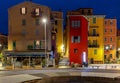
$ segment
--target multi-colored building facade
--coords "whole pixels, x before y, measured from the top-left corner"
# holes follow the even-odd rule
[[[115,19],[105,19],[104,26],[105,27],[104,30],[104,50],[105,48],[104,53],[104,58],[106,62],[110,61],[111,63],[113,60],[113,63],[116,59],[116,50],[117,42],[116,44],[117,40],[117,35],[116,37],[117,33],[117,20]]]

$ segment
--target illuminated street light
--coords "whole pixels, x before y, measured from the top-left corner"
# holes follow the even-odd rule
[[[46,50],[46,27],[47,19],[45,18],[43,18],[42,21],[44,23],[45,33],[45,60],[47,65],[47,62],[46,57],[47,59]]]
[[[0,44],[0,47],[2,47],[2,44]]]
[[[104,48],[107,50],[110,48],[107,46]]]

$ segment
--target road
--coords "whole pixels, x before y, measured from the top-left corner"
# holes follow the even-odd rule
[[[65,69],[67,68],[63,69],[50,69],[46,68],[48,69],[34,70],[7,70],[3,71],[5,70],[1,71],[0,72],[0,76],[8,76],[13,75],[26,74],[32,74],[45,73],[49,73],[62,72],[79,72],[77,73],[82,72],[90,72],[103,73],[120,73],[120,70],[116,69],[87,69],[73,68],[69,68]]]

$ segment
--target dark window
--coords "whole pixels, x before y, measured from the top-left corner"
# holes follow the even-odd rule
[[[110,29],[110,32],[112,32],[112,29]]]
[[[24,19],[22,19],[22,24],[23,26],[26,25],[26,20]]]
[[[36,19],[36,25],[40,25],[40,20],[38,19]]]
[[[16,41],[13,41],[13,49],[16,49]]]
[[[111,43],[112,42],[112,38],[110,38]]]
[[[72,36],[72,43],[79,43],[80,41],[80,36]]]
[[[22,35],[25,36],[26,34],[26,30],[22,30]]]
[[[78,53],[78,49],[74,49],[74,53],[77,54]]]
[[[107,55],[104,55],[104,59],[107,59]]]
[[[55,25],[58,25],[58,22],[59,21],[55,20]]]
[[[110,54],[110,58],[112,58],[112,54]]]
[[[82,14],[84,14],[84,10],[82,10]]]
[[[107,41],[107,38],[105,38],[104,41]]]
[[[92,13],[91,12],[91,10],[88,10],[88,14]]]

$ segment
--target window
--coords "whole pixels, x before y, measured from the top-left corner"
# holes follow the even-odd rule
[[[110,38],[111,43],[112,42],[112,38]]]
[[[27,11],[25,7],[21,7],[23,8],[20,8],[20,11],[22,15],[24,15],[28,12]]]
[[[91,12],[91,10],[88,10],[88,14],[92,13]]]
[[[26,30],[22,30],[22,36],[25,36],[26,34]]]
[[[112,29],[110,29],[110,32],[112,32]]]
[[[41,31],[37,30],[35,32],[36,36],[39,36],[40,32]]]
[[[114,24],[113,23],[112,19],[111,21],[110,19],[110,25]]]
[[[93,17],[93,24],[97,23],[96,22],[96,17]]]
[[[39,40],[35,40],[34,43],[34,49],[40,49],[40,41]]]
[[[107,21],[105,21],[105,24],[107,24]]]
[[[110,58],[112,58],[112,54],[110,54]]]
[[[105,29],[104,32],[107,32],[107,29]]]
[[[104,41],[107,41],[107,38],[105,38]]]
[[[72,36],[72,43],[79,43],[80,41],[80,36]]]
[[[35,9],[36,16],[39,16],[40,14],[40,9],[38,8]]]
[[[38,19],[36,19],[36,25],[40,25],[40,20]]]
[[[82,9],[82,14],[84,14],[84,9]]]
[[[16,41],[13,41],[13,49],[16,49]]]
[[[104,59],[107,59],[107,55],[104,55]]]
[[[58,22],[59,21],[55,20],[55,25],[58,25]]]
[[[76,28],[80,27],[80,21],[72,21],[72,27],[76,27],[74,28],[78,27]]]
[[[97,45],[97,40],[93,40],[93,45],[97,46],[95,45]]]
[[[96,56],[97,53],[97,49],[94,49],[94,53]]]
[[[114,49],[114,46],[112,45],[109,46],[111,51],[112,50]]]
[[[24,19],[22,19],[22,24],[23,26],[26,25],[26,20]]]
[[[74,49],[74,53],[77,54],[78,53],[78,49]]]

